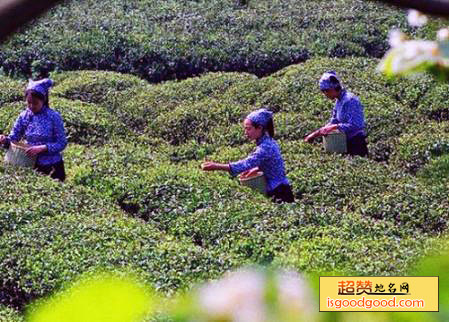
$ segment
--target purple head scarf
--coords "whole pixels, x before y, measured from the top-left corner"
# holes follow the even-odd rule
[[[45,97],[47,97],[49,89],[53,86],[54,82],[50,79],[48,78],[44,78],[46,79],[39,80],[37,81],[29,80],[26,90],[32,90],[41,94]]]
[[[334,89],[338,87],[338,86],[342,87],[341,81],[339,77],[337,75],[335,71],[329,71],[324,73],[321,77],[319,81],[319,84],[320,90],[325,90]],[[331,79],[331,78],[335,78],[336,79]]]
[[[262,108],[257,110],[250,113],[246,118],[250,120],[254,123],[265,127],[269,122],[272,118],[273,112],[270,111],[264,108]]]

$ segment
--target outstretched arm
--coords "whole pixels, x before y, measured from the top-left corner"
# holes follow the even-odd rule
[[[237,174],[247,172],[245,171],[251,170],[259,166],[263,160],[267,158],[268,156],[265,150],[259,147],[257,147],[255,151],[250,154],[247,158],[234,162],[227,164],[218,163],[210,161],[205,161],[201,166],[204,171],[213,171],[217,170],[224,171],[228,171],[232,176],[236,176]]]
[[[328,124],[324,126],[315,131],[310,134],[306,136],[305,141],[310,143],[313,139],[317,137],[326,135],[335,130],[338,129],[338,124]]]
[[[216,170],[223,171],[230,171],[230,167],[229,164],[223,164],[210,161],[205,161],[207,162],[202,163],[201,167],[203,171],[218,171]]]

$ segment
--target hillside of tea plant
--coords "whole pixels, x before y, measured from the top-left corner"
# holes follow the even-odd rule
[[[237,0],[136,0],[132,1],[106,0],[85,0],[81,1],[65,1],[34,22],[25,27],[0,47],[0,66],[7,75],[29,76],[42,70],[107,70],[133,74],[152,82],[173,79],[183,79],[210,71],[241,71],[263,76],[270,74],[292,64],[302,62],[313,57],[381,57],[388,48],[387,36],[390,29],[397,28],[409,32],[412,36],[435,37],[435,22],[421,29],[408,27],[404,12],[375,2],[359,0],[339,0],[330,2],[319,0],[298,1],[292,0],[250,0],[248,5],[242,7]]]
[[[69,140],[64,156],[68,178],[63,185],[29,170],[0,166],[0,277],[0,317],[12,321],[21,321],[21,311],[29,302],[58,290],[81,274],[102,269],[128,269],[163,293],[170,294],[191,287],[194,283],[218,277],[227,270],[253,263],[289,267],[304,273],[333,271],[361,275],[405,275],[419,258],[439,248],[448,226],[449,140],[448,107],[449,87],[426,76],[410,80],[388,81],[374,71],[379,60],[371,58],[311,58],[304,63],[290,66],[264,78],[245,73],[207,73],[199,77],[153,84],[131,75],[101,71],[71,71],[51,74],[57,85],[51,90],[50,105],[62,114]],[[227,162],[241,158],[253,149],[253,144],[244,139],[241,122],[248,112],[262,106],[274,111],[275,129],[297,201],[293,204],[277,205],[245,187],[225,173],[205,173],[199,169],[204,159]],[[346,87],[359,96],[365,107],[370,158],[353,158],[324,153],[320,142],[311,145],[303,142],[304,135],[325,122],[330,116],[332,105],[317,89],[317,80],[322,72],[333,68],[340,74]],[[0,133],[8,133],[16,117],[24,107],[22,95],[26,82],[2,76],[0,80]]]

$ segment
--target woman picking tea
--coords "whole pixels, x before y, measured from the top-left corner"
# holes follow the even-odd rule
[[[61,153],[66,146],[67,142],[63,122],[59,113],[49,107],[49,100],[48,93],[54,82],[48,78],[37,81],[30,80],[25,92],[25,99],[27,103],[27,108],[21,112],[14,125],[9,136],[0,135],[0,142],[5,148],[9,148],[10,142],[18,142],[24,138],[29,146],[26,150],[26,154],[31,157],[36,157],[36,162],[34,168],[39,172],[50,176],[61,181],[65,181],[65,172],[63,159]]]
[[[285,174],[284,162],[280,152],[280,148],[274,139],[274,128],[272,112],[264,108],[251,112],[245,119],[243,123],[244,132],[248,139],[256,142],[256,148],[247,158],[234,162],[223,164],[209,161],[202,164],[203,171],[216,171],[214,170],[228,171],[234,176],[240,173],[245,176],[249,176],[253,173],[261,170],[265,174],[267,185],[267,194],[275,202],[293,202],[294,198],[290,184]]]
[[[317,137],[326,135],[336,130],[346,133],[347,152],[351,155],[367,156],[368,152],[366,140],[364,114],[364,109],[358,97],[347,91],[343,87],[339,78],[334,71],[330,71],[323,74],[319,82],[320,91],[330,100],[336,100],[335,106],[329,123],[308,135],[305,139],[306,142],[310,142]]]

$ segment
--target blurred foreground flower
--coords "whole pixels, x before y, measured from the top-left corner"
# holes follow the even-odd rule
[[[428,20],[426,15],[425,15],[418,11],[413,9],[409,9],[408,12],[407,18],[408,22],[411,26],[418,27],[420,27],[426,24]]]
[[[388,41],[391,47],[396,47],[402,44],[407,40],[407,36],[404,33],[397,29],[394,29],[390,31]]]
[[[449,41],[449,28],[445,27],[447,28],[443,28],[437,31],[437,37],[438,41],[444,42],[445,41]]]
[[[423,71],[428,67],[434,65],[439,65],[449,67],[448,61],[442,55],[438,43],[434,41],[418,40],[409,40],[400,42],[396,41],[396,45],[388,51],[378,66],[378,70],[389,76],[405,74],[418,71]]]
[[[437,33],[437,41],[423,40],[408,40],[406,35],[400,31],[396,29],[390,31],[388,41],[391,48],[384,56],[378,65],[377,70],[390,77],[395,76],[399,76],[422,72],[429,72],[441,80],[449,80],[449,28],[442,28]],[[411,26],[419,27],[427,23],[427,16],[416,10],[409,10],[407,20]]]
[[[228,274],[220,280],[208,284],[200,288],[198,292],[198,306],[204,321],[227,321],[250,322],[277,321],[310,321],[314,319],[314,315],[317,310],[311,292],[304,279],[298,274],[294,272],[282,271],[276,272],[253,269],[245,269]]]

